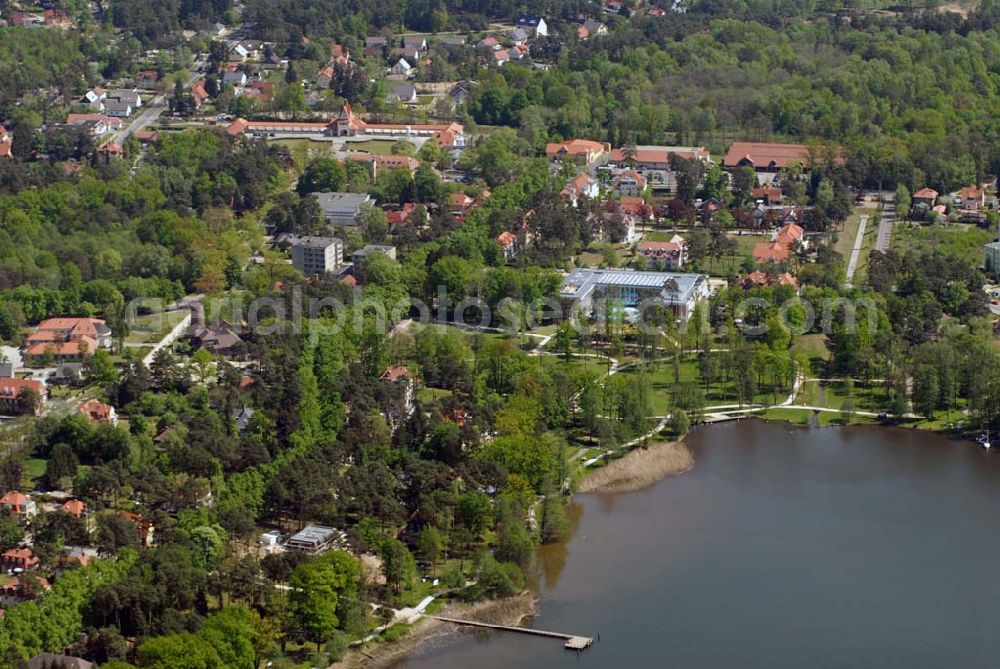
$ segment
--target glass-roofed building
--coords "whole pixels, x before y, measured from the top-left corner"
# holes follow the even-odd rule
[[[687,321],[697,302],[709,296],[709,285],[707,277],[699,274],[605,269],[576,268],[564,280],[560,294],[565,310],[578,309],[588,314],[602,312],[609,302],[613,302],[617,307],[633,313],[648,305],[658,303],[671,308],[678,320]]]

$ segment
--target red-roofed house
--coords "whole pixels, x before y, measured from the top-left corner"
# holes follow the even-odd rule
[[[584,197],[592,199],[596,199],[600,194],[600,185],[598,181],[592,177],[586,172],[582,172],[568,181],[562,192],[564,196],[568,197],[573,207],[578,206],[579,200]]]
[[[617,202],[612,202],[611,205],[612,210],[618,213],[635,217],[639,220],[643,220],[649,222],[655,219],[653,207],[645,202],[642,196],[621,196]]]
[[[518,241],[516,235],[509,231],[505,231],[496,237],[496,241],[500,246],[505,259],[509,261],[515,257],[518,251]]]
[[[423,220],[417,220],[421,218],[418,214],[418,205],[412,202],[408,202],[400,206],[394,205],[388,205],[383,208],[386,215],[386,219],[391,231],[395,231],[407,226],[417,226],[422,225],[427,221]],[[426,209],[424,213],[423,219],[426,219]]]
[[[807,167],[816,161],[810,155],[810,150],[803,144],[743,142],[734,142],[724,157],[723,166],[729,169],[744,166],[752,167],[756,172],[775,172],[795,164]]]
[[[448,195],[448,202],[449,212],[457,216],[463,215],[469,210],[475,206],[475,200],[471,197],[461,192],[455,192]]]
[[[80,403],[77,408],[78,413],[84,416],[88,417],[96,422],[104,422],[112,424],[117,424],[118,420],[115,410],[111,405],[105,404],[95,399],[89,399]]]
[[[24,354],[26,359],[36,361],[50,355],[57,361],[80,359],[92,355],[98,346],[93,338],[86,336],[81,337],[70,341],[55,341],[43,343],[37,343],[27,347]]]
[[[123,123],[121,118],[115,118],[99,113],[69,113],[66,120],[67,125],[75,126],[88,125],[92,136],[98,137],[110,131],[121,129]]]
[[[147,71],[140,72],[136,80],[138,86],[148,89],[155,88],[159,78],[157,71],[153,70],[145,70]]]
[[[40,560],[29,548],[12,548],[0,554],[0,569],[7,571],[20,569],[19,570],[26,571],[39,564]]]
[[[756,243],[753,254],[758,263],[765,263],[770,262],[779,263],[787,261],[790,257],[793,249],[804,245],[804,231],[801,226],[789,220],[776,232],[774,241]]]
[[[634,170],[627,170],[618,174],[613,181],[613,186],[615,190],[619,195],[630,196],[637,196],[646,190],[647,184],[646,178],[640,173]]]
[[[640,145],[634,147],[611,150],[609,163],[618,168],[634,170],[642,174],[653,189],[659,189],[671,192],[676,189],[676,173],[674,169],[672,157],[701,161],[706,164],[710,162],[710,152],[702,147],[680,146]]]
[[[226,133],[231,136],[237,136],[243,134],[250,126],[250,122],[240,116],[232,122],[226,129]]]
[[[82,501],[78,499],[70,499],[60,506],[60,510],[63,512],[73,516],[78,519],[83,517],[87,509],[87,505]]]
[[[402,168],[406,169],[412,174],[420,166],[420,161],[413,157],[400,155],[378,155],[376,158],[376,164],[379,169],[397,169]]]
[[[8,513],[16,517],[19,523],[24,523],[31,519],[37,512],[37,508],[36,504],[28,495],[15,491],[9,491],[0,498],[0,509],[4,510]]]
[[[775,241],[778,243],[791,249],[802,242],[804,231],[802,227],[794,223],[787,223],[778,230]]]
[[[124,155],[124,150],[122,145],[114,141],[109,141],[98,149],[98,154],[106,160],[110,160],[113,158],[122,158]]]
[[[6,377],[0,379],[0,413],[8,415],[18,415],[26,413],[32,413],[36,415],[40,413],[45,400],[44,385],[41,381]],[[27,393],[32,393],[36,396],[37,402],[33,408],[26,405]]]
[[[595,164],[611,152],[610,144],[582,139],[572,139],[557,143],[549,143],[546,147],[546,156],[551,160],[577,160],[589,166]]]
[[[493,66],[500,67],[508,63],[511,59],[509,52],[505,48],[490,52],[490,62]]]
[[[479,41],[476,45],[476,49],[482,51],[494,51],[502,48],[496,37],[490,36]]]
[[[777,242],[758,242],[753,249],[753,255],[756,261],[761,264],[771,262],[778,264],[787,261],[790,256],[790,252],[789,248]]]
[[[203,79],[198,79],[191,87],[190,92],[195,109],[200,108],[210,97],[205,88],[205,84]]]
[[[914,205],[920,204],[929,207],[933,207],[939,195],[937,191],[928,187],[924,187],[915,192],[911,198]]]
[[[12,135],[4,126],[0,125],[0,158],[12,158]]]
[[[985,207],[985,193],[982,188],[975,186],[970,186],[960,189],[958,205],[961,209],[972,211],[978,211]]]
[[[385,382],[405,384],[403,402],[403,406],[406,415],[412,414],[414,407],[414,380],[407,367],[400,365],[390,365],[380,376],[380,380]]]
[[[646,257],[658,267],[666,271],[677,271],[681,269],[686,261],[687,242],[678,235],[674,235],[670,240],[665,242],[653,241],[644,241],[639,243],[636,250],[638,254]]]
[[[770,275],[764,272],[758,270],[745,275],[740,281],[741,286],[745,289],[756,287],[771,286],[776,285],[793,287],[798,293],[800,286],[796,278],[789,273],[785,272],[774,275]]]
[[[36,344],[49,344],[63,342],[85,341],[90,347],[90,354],[97,348],[109,348],[112,343],[112,332],[103,320],[90,318],[65,317],[47,319],[38,324],[33,333],[28,336],[27,343],[29,349]]]
[[[159,140],[159,132],[154,130],[140,130],[133,133],[133,135],[139,142],[141,146],[146,147],[153,144]]]
[[[763,202],[766,205],[781,205],[783,197],[782,189],[775,187],[759,187],[752,189],[752,196],[754,200]]]
[[[404,378],[410,378],[410,372],[406,366],[398,365],[392,365],[385,370],[380,377],[380,380],[387,381],[396,382]]]

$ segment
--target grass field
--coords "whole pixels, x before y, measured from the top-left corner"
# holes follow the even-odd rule
[[[651,391],[651,405],[655,416],[668,414],[673,403],[672,399],[675,385],[686,382],[697,382],[700,388],[705,392],[705,385],[701,383],[695,358],[682,360],[677,374],[671,362],[662,362],[655,366],[647,365],[645,371],[647,378],[647,386]],[[709,385],[705,394],[706,406],[734,404],[738,401],[731,382],[718,381]],[[773,395],[769,392],[758,393],[754,398],[754,403],[765,404],[779,402],[787,396],[787,391]],[[640,374],[640,369],[631,368],[620,373],[626,375]]]
[[[742,274],[742,266],[747,259],[752,258],[753,250],[757,243],[771,240],[770,234],[744,234],[742,235],[730,235],[730,239],[736,241],[736,251],[732,254],[723,256],[717,260],[711,257],[701,261],[701,269],[712,276],[727,277],[733,274]]]
[[[897,224],[893,237],[893,247],[902,253],[911,250],[923,249],[921,250],[934,249],[951,257],[964,259],[974,266],[981,266],[983,262],[983,246],[994,240],[994,232],[971,226],[959,224],[917,226],[913,224]]]
[[[330,142],[316,141],[305,139],[279,139],[272,142],[275,144],[288,147],[296,167],[300,170],[304,169],[305,165],[314,157],[331,155],[332,144]]]
[[[350,152],[365,152],[377,155],[391,155],[391,150],[394,142],[386,140],[364,140],[362,141],[349,141],[344,143],[344,150]]]
[[[585,356],[578,356],[574,355],[567,361],[561,355],[557,356],[551,355],[541,357],[542,364],[549,369],[559,369],[571,376],[583,373],[588,373],[596,376],[602,379],[607,373],[609,364],[606,358],[600,358]]]
[[[795,337],[790,351],[794,354],[803,354],[808,357],[809,367],[806,376],[821,376],[826,373],[832,354],[827,344],[826,336],[822,334],[808,334]]]
[[[130,326],[129,333],[125,340],[127,344],[149,344],[158,342],[178,324],[189,312],[185,310],[140,315],[136,317]]]
[[[704,272],[713,276],[724,277],[743,272],[741,268],[745,260],[752,257],[753,248],[758,242],[771,240],[770,234],[759,234],[747,232],[741,235],[729,235],[736,244],[735,252],[717,259],[709,257],[704,259],[696,266],[689,269]],[[680,231],[676,232],[672,229],[661,229],[647,231],[643,236],[643,241],[669,241],[676,233],[686,238],[689,236],[689,231]]]
[[[680,234],[670,230],[655,230],[645,233],[643,237],[644,241],[667,242],[676,234]]]
[[[427,387],[421,387],[416,393],[416,397],[423,403],[429,403],[448,397],[452,394],[452,391],[446,389]]]
[[[852,280],[852,284],[856,286],[862,285],[867,275],[870,254],[877,241],[879,224],[881,217],[881,211],[877,209],[869,211],[870,218],[866,228],[856,268]],[[850,256],[850,252],[844,256],[845,269]],[[853,237],[849,244],[853,247]]]
[[[802,383],[796,403],[840,410],[848,398],[846,382],[838,381],[809,380]],[[884,389],[876,383],[866,386],[856,382],[850,396],[853,400],[855,410],[878,413],[883,410],[884,398]]]

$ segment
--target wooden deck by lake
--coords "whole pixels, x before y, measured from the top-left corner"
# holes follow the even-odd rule
[[[482,622],[458,619],[440,616],[425,614],[425,617],[444,622],[460,625],[539,636],[562,639],[566,649],[581,651],[593,644],[593,638],[525,627],[508,626]]]

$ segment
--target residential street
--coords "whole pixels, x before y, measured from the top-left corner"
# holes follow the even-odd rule
[[[876,251],[886,252],[890,246],[895,217],[895,213],[894,194],[888,194],[885,199],[875,247]]]
[[[140,131],[157,120],[162,113],[168,108],[168,96],[164,94],[158,94],[147,100],[144,104],[142,112],[120,130],[114,134],[111,140],[120,145],[125,141],[130,134]],[[188,88],[202,75],[199,71],[204,64],[203,62],[197,62],[193,65],[191,75],[184,81],[184,87]]]

